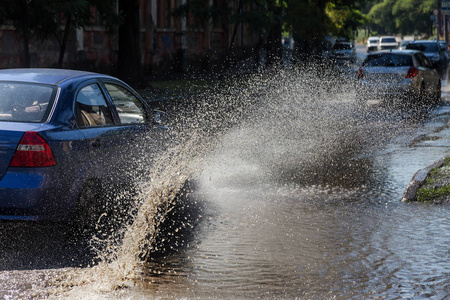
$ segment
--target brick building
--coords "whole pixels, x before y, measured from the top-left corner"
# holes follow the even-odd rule
[[[250,35],[243,24],[236,27],[224,18],[210,20],[200,27],[192,27],[196,23],[193,16],[188,14],[186,18],[176,18],[172,16],[171,12],[180,5],[185,4],[187,0],[140,0],[141,48],[141,61],[145,71],[154,73],[169,68],[184,70],[191,68],[210,68],[222,61],[233,51],[234,57],[242,57],[246,55],[245,49],[249,49],[256,44],[256,39]],[[109,35],[105,29],[97,12],[93,8],[94,21],[92,26],[77,29],[70,39],[65,54],[63,68],[85,69],[113,73],[115,69],[118,49],[117,36]],[[0,68],[11,68],[23,66],[23,50],[22,41],[13,26],[2,26],[0,30]],[[59,46],[56,40],[30,40],[31,67],[56,67],[58,60]],[[239,0],[232,0],[228,2],[232,9],[238,10]],[[208,5],[213,6],[220,0],[210,0]]]

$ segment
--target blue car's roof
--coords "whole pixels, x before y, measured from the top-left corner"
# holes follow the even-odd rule
[[[84,77],[88,78],[95,76],[110,77],[108,76],[95,73],[75,70],[60,69],[32,68],[28,68],[26,69],[4,69],[0,70],[0,81],[14,81],[27,82],[48,84],[57,85],[62,82],[71,78]]]

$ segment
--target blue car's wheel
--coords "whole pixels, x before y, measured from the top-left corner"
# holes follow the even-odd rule
[[[98,221],[104,208],[104,200],[102,188],[101,183],[97,180],[90,180],[84,184],[79,196],[77,205],[73,215],[72,220],[78,228],[90,229],[94,228]]]

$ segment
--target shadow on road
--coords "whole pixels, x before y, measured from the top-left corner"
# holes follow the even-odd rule
[[[131,220],[120,218],[123,214],[118,214],[118,207],[114,206],[112,217],[108,222],[99,228],[81,231],[68,224],[49,223],[17,222],[7,221],[0,222],[0,271],[17,270],[52,269],[60,268],[83,267],[97,264],[100,260],[98,251],[106,251],[108,244],[92,244],[92,235],[113,238],[119,245],[123,237],[121,227]],[[202,202],[197,199],[192,199],[190,195],[195,188],[194,183],[188,182],[174,202],[173,207],[164,217],[165,221],[159,226],[157,235],[149,252],[153,258],[167,255],[181,250],[189,245],[195,237],[194,230],[200,222],[203,209]]]
[[[86,266],[93,262],[94,254],[90,251],[89,244],[90,235],[76,235],[67,228],[69,227],[58,224],[43,224],[16,222],[0,222],[0,253],[0,271],[9,270],[52,269],[50,268],[79,267]]]

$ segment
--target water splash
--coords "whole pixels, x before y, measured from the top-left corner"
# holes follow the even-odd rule
[[[352,159],[358,154],[363,157],[367,144],[378,143],[382,146],[384,140],[389,138],[385,126],[373,127],[373,122],[364,131],[364,119],[368,116],[366,110],[354,105],[353,81],[349,78],[335,75],[331,69],[308,65],[296,70],[258,73],[247,77],[237,77],[219,82],[203,92],[171,104],[173,142],[164,153],[153,159],[151,165],[139,179],[139,193],[133,196],[136,204],[131,222],[106,239],[94,237],[92,244],[98,251],[99,263],[90,268],[67,273],[65,278],[56,280],[55,285],[63,288],[55,291],[57,295],[79,295],[81,289],[92,293],[102,292],[119,294],[127,288],[132,288],[139,277],[143,264],[153,253],[161,226],[182,194],[190,192],[184,189],[186,181],[198,181],[201,188],[213,191],[225,186],[246,188],[272,182],[298,185],[319,184],[344,185],[349,182],[355,184],[354,177],[361,177],[361,182],[366,182],[370,161]],[[366,139],[367,132],[371,132],[371,139]]]

